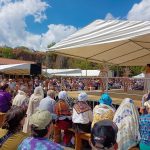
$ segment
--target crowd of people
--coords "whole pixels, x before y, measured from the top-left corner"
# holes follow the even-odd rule
[[[150,121],[150,92],[149,92],[143,96],[141,108],[139,113],[137,108],[135,105],[133,100],[129,98],[124,99],[117,110],[112,106],[112,98],[106,93],[102,93],[99,100],[98,99],[99,104],[95,106],[93,111],[87,102],[88,100],[88,94],[82,91],[77,97],[76,103],[71,107],[68,102],[69,100],[67,90],[58,90],[54,84],[49,84],[46,87],[47,82],[41,82],[37,79],[29,86],[27,81],[25,82],[22,80],[18,82],[12,79],[8,81],[3,80],[0,84],[0,112],[5,113],[5,118],[0,129],[0,149],[5,150],[39,150],[43,149],[48,150],[59,150],[64,149],[63,146],[74,146],[74,134],[68,129],[73,128],[77,132],[82,132],[91,133],[91,137],[89,142],[93,150],[105,149],[110,150],[126,150],[139,145],[141,150],[150,150],[150,127],[149,129]],[[50,81],[50,83],[55,83],[56,79]],[[63,82],[66,82],[65,78]],[[80,83],[79,87],[82,87]]]
[[[97,78],[91,78],[69,77],[59,78],[61,77],[54,78],[56,77],[50,78],[40,78],[36,77],[35,79],[29,78],[18,78],[12,79],[4,78],[0,78],[0,82],[7,82],[9,85],[9,89],[12,96],[15,96],[18,90],[19,89],[23,86],[26,87],[27,92],[29,96],[33,93],[34,88],[38,86],[42,86],[44,90],[44,94],[46,95],[46,91],[49,89],[52,89],[56,91],[57,92],[61,91],[62,89],[66,91],[71,91],[90,90],[100,90],[100,89],[104,91],[106,88],[106,83],[107,82],[103,81],[107,79]],[[123,78],[109,78],[108,81],[108,89],[124,89],[125,91],[126,87],[128,90],[144,90],[144,79]]]

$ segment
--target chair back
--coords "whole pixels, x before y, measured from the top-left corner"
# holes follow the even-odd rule
[[[6,113],[4,113],[0,112],[0,127],[1,127],[5,118]]]

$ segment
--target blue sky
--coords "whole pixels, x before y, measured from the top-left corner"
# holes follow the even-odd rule
[[[116,18],[126,19],[126,15],[127,15],[129,11],[135,3],[138,3],[142,0],[45,0],[50,6],[46,9],[47,20],[45,20],[41,23],[34,23],[33,17],[28,17],[27,20],[28,26],[28,30],[34,33],[42,33],[47,31],[47,28],[48,24],[57,24],[72,25],[78,28],[81,28],[85,26],[93,21],[97,19],[105,19],[107,13],[110,13]]]
[[[108,20],[109,19],[136,20],[140,20],[145,21],[150,20],[150,0],[0,0],[0,46],[6,45],[11,47],[24,46],[38,50],[45,50],[47,47],[47,45],[53,42],[58,42],[63,39],[77,31],[79,29],[87,25],[93,21],[97,19],[104,19]]]

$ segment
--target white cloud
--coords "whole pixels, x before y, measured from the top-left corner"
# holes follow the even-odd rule
[[[107,13],[105,17],[105,20],[114,20],[115,18],[111,13]]]
[[[128,11],[127,19],[132,20],[139,20],[143,21],[150,20],[150,0],[142,0],[141,2],[137,4],[137,3],[133,5],[133,6],[129,12]]]
[[[42,39],[41,44],[42,42],[41,48],[46,46],[52,42],[57,42],[63,39],[76,31],[78,30],[74,27],[72,26],[65,26],[61,24],[57,25],[51,24],[48,26],[48,31],[46,33],[42,34]]]
[[[52,42],[56,42],[76,31],[76,28],[72,26],[56,25],[53,24],[48,26],[48,30],[47,32],[40,35],[35,34],[31,33],[26,30],[27,25],[24,19],[28,16],[33,16],[35,22],[42,22],[42,20],[46,19],[45,11],[47,7],[50,7],[47,3],[42,0],[0,0],[0,46],[5,45],[13,47],[20,46],[25,46],[30,48],[39,49],[45,49],[49,43],[50,44]]]

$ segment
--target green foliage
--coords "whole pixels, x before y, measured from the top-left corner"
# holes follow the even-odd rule
[[[87,69],[99,69],[99,64],[93,63],[85,60],[71,59],[70,67],[73,68]]]
[[[10,58],[15,58],[15,55],[13,53],[13,49],[9,47],[2,47],[4,48],[0,48],[1,50],[1,57]]]
[[[130,66],[129,68],[131,71],[131,75],[134,76],[140,74],[144,69],[144,67],[138,66]]]

